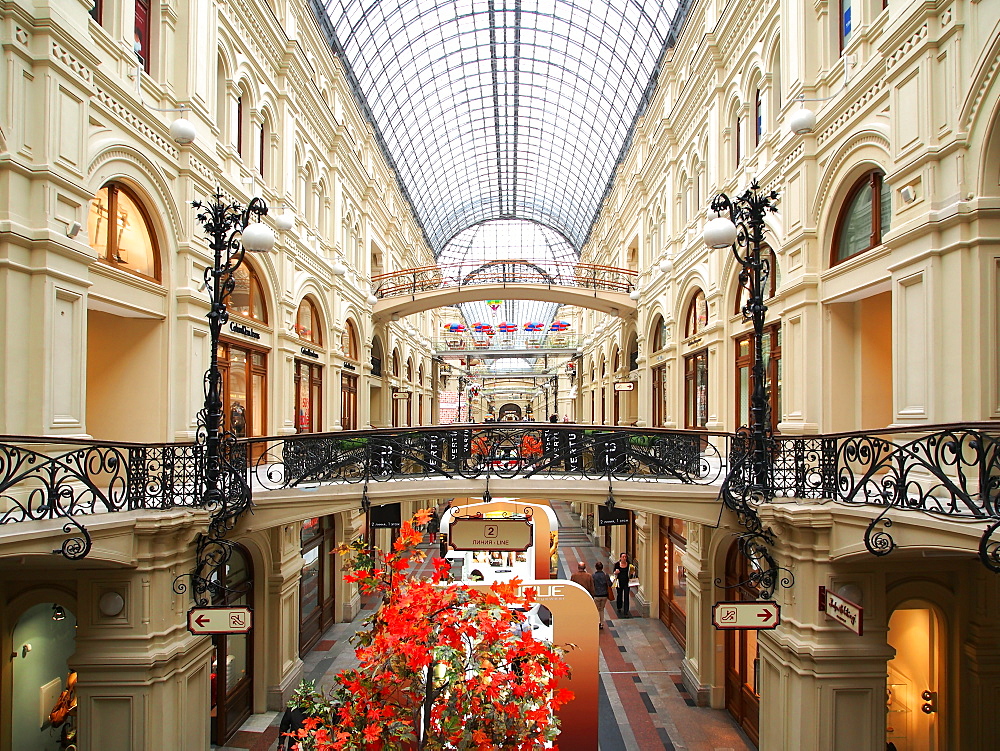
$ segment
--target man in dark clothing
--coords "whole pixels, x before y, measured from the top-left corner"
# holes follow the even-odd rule
[[[604,570],[604,566],[603,562],[599,561],[595,563],[595,572],[592,577],[593,585],[594,589],[593,596],[598,612],[600,620],[599,628],[603,630],[605,607],[608,601],[611,589],[611,581],[609,576]]]
[[[289,706],[285,710],[279,726],[278,751],[285,751],[286,748],[291,751],[297,747],[299,742],[294,735],[304,727],[304,723],[306,716],[305,710],[298,706]],[[293,734],[293,737],[288,737],[287,733]]]

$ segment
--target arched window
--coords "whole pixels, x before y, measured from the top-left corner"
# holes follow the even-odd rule
[[[779,285],[780,278],[776,255],[772,249],[766,245],[762,245],[761,250],[761,257],[769,259],[769,267],[768,278],[765,284],[764,294],[765,300],[774,296]],[[745,287],[738,283],[735,299],[735,303],[734,314],[742,314],[742,309],[746,302],[748,293]]]
[[[755,147],[759,146],[764,130],[763,110],[762,101],[762,96],[760,88],[755,89],[754,111],[755,123],[755,138],[754,143]]]
[[[341,346],[343,355],[348,359],[354,361],[358,361],[358,341],[357,332],[353,322],[348,319],[346,327],[341,339]]]
[[[245,260],[234,274],[235,286],[229,298],[228,311],[266,324],[268,320],[267,309],[262,286],[255,270]]]
[[[408,359],[406,366],[406,378],[407,382],[413,382],[413,366],[412,359]]]
[[[269,119],[265,114],[261,121],[258,132],[258,169],[262,179],[267,182],[268,177],[266,171],[267,161],[266,157],[267,153],[267,147],[269,136]]]
[[[91,247],[97,252],[98,257],[114,266],[158,281],[160,277],[158,251],[148,217],[140,201],[129,189],[117,183],[109,183],[100,189],[91,204],[88,220],[88,229]]]
[[[310,299],[304,298],[300,304],[296,315],[295,332],[301,338],[318,345],[322,345],[321,324],[321,320],[317,308]]]
[[[743,155],[743,119],[741,116],[737,115],[735,119],[735,165],[738,169],[742,161]]]
[[[834,265],[880,245],[883,237],[890,230],[891,210],[890,188],[884,181],[884,174],[879,170],[873,170],[858,180],[849,193],[837,222],[834,234],[831,265]],[[872,210],[876,205],[879,210]]]
[[[685,337],[689,337],[694,335],[704,329],[708,321],[708,315],[707,302],[704,294],[701,290],[697,290],[688,307],[685,326]]]
[[[396,377],[400,376],[401,365],[400,362],[400,358],[398,350],[394,350],[392,354],[392,375]]]
[[[652,328],[652,352],[658,351],[664,347],[667,341],[665,320],[662,315],[657,315]]]

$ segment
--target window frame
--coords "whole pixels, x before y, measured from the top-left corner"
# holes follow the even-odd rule
[[[750,411],[752,395],[754,387],[753,364],[755,359],[753,332],[749,331],[734,337],[734,355],[735,429],[750,424]],[[765,390],[769,407],[770,426],[773,433],[778,433],[778,427],[781,417],[780,367],[781,363],[781,332],[780,321],[765,325],[764,333],[769,335],[769,348],[765,353]],[[745,421],[741,407],[741,399],[744,387],[747,400],[747,415]],[[740,347],[743,342],[747,343],[747,354],[740,355]],[[741,368],[747,368],[745,384],[740,373]]]
[[[830,266],[832,267],[861,255],[881,245],[883,241],[883,234],[891,228],[891,190],[889,194],[890,227],[882,228],[882,213],[881,196],[884,185],[885,175],[881,169],[871,169],[856,180],[840,204],[830,250]],[[871,209],[871,231],[869,235],[869,244],[865,247],[841,258],[839,252],[842,238],[852,205],[858,196],[865,190],[870,191]]]
[[[156,233],[144,203],[135,192],[122,182],[110,181],[101,186],[98,192],[107,188],[108,194],[108,222],[107,241],[104,247],[104,254],[97,256],[99,260],[110,266],[141,278],[153,281],[162,284],[161,258]],[[146,233],[149,238],[151,251],[153,258],[153,275],[151,276],[129,267],[127,263],[119,260],[117,237],[118,233],[111,231],[110,217],[117,216],[118,199],[117,194],[122,191],[136,207],[145,227]]]
[[[141,49],[145,56],[140,55],[138,50],[134,52],[142,63],[143,71],[148,74],[150,73],[151,47],[152,35],[151,30],[153,21],[152,17],[153,7],[150,0],[134,0],[134,31],[136,39],[140,44]],[[142,18],[144,22],[140,25],[140,10],[143,14]]]

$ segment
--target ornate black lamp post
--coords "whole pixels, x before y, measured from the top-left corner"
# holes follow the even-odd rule
[[[261,198],[253,198],[246,207],[236,202],[228,203],[219,188],[209,202],[195,201],[191,204],[197,211],[196,217],[208,238],[214,261],[204,271],[204,288],[210,292],[210,363],[204,377],[204,405],[198,415],[196,442],[204,447],[204,484],[201,499],[202,506],[212,512],[208,532],[198,537],[195,569],[190,576],[196,606],[208,606],[212,597],[225,588],[211,574],[232,555],[232,543],[226,539],[226,534],[251,504],[251,493],[245,474],[245,462],[234,461],[237,451],[236,435],[223,429],[222,381],[218,363],[218,348],[222,328],[228,320],[227,301],[236,286],[235,273],[243,263],[246,252],[267,252],[274,246],[274,233],[260,220],[269,210]],[[181,576],[174,583],[174,590],[182,594],[187,588]],[[282,217],[282,227],[288,222]]]
[[[746,301],[742,309],[744,320],[752,322],[754,358],[752,370],[753,387],[750,402],[749,444],[751,459],[751,483],[763,501],[771,498],[770,468],[771,440],[772,436],[768,395],[765,388],[765,376],[762,346],[766,310],[765,299],[765,286],[771,272],[770,259],[761,255],[766,212],[776,212],[777,192],[762,193],[757,182],[753,181],[749,189],[732,200],[725,194],[719,194],[711,201],[711,209],[719,215],[708,223],[704,231],[706,245],[718,249],[729,247],[741,268],[739,286],[746,291]]]
[[[204,379],[205,404],[198,416],[198,442],[205,444],[206,474],[203,504],[209,507],[220,502],[219,480],[222,468],[221,444],[227,439],[236,440],[233,434],[223,430],[222,380],[218,364],[218,347],[222,328],[228,320],[227,301],[236,285],[235,271],[242,265],[246,251],[267,252],[272,249],[275,239],[273,232],[259,220],[269,211],[262,199],[254,197],[245,208],[238,203],[225,203],[222,191],[218,189],[210,202],[193,201],[192,206],[198,210],[196,217],[209,239],[209,246],[213,253],[213,265],[205,268],[205,288],[211,292],[211,308],[208,317],[210,329],[210,363]]]
[[[723,496],[748,532],[741,538],[741,549],[753,565],[752,582],[760,588],[763,597],[770,597],[777,585],[792,586],[791,572],[779,580],[779,568],[767,547],[773,543],[773,534],[763,526],[757,513],[759,505],[773,499],[774,492],[771,461],[773,446],[769,402],[765,384],[763,342],[766,307],[764,300],[766,284],[771,272],[770,259],[761,255],[766,213],[776,211],[777,192],[762,192],[755,180],[748,189],[733,199],[724,194],[717,195],[711,202],[711,208],[718,216],[706,224],[703,238],[710,248],[730,248],[741,269],[739,280],[741,289],[746,290],[746,301],[742,309],[744,319],[753,323],[752,345],[754,352],[752,371],[753,385],[750,402],[750,426],[740,426],[737,432],[745,438],[745,449],[732,453],[729,473],[723,485]],[[743,469],[749,456],[749,474]]]

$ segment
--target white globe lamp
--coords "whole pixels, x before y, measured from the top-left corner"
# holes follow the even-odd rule
[[[245,249],[250,252],[261,253],[268,252],[273,248],[275,241],[275,237],[273,231],[263,223],[259,222],[252,222],[246,226],[241,235],[240,241]]]
[[[720,216],[713,219],[707,223],[703,232],[703,236],[705,243],[708,247],[718,249],[730,247],[735,243],[737,236],[737,229],[733,222],[726,218]]]

